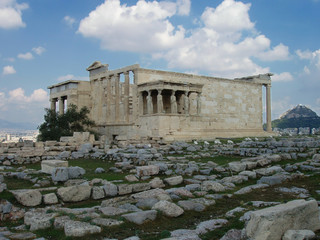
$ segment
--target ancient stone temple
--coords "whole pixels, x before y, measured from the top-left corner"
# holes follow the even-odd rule
[[[271,132],[271,99],[270,95],[271,81],[270,74],[263,74],[241,78],[227,79],[173,72],[162,71],[142,68],[137,64],[114,70],[108,70],[108,64],[102,64],[97,61],[87,68],[90,76],[90,81],[78,81],[72,80],[49,86],[50,92],[51,109],[58,109],[59,113],[63,113],[68,104],[76,104],[80,109],[83,105],[89,107],[91,118],[98,124],[98,131],[109,139],[134,140],[151,138],[168,140],[212,139],[219,137],[263,136],[267,134],[263,129],[263,102],[266,104],[267,132]],[[266,99],[263,101],[263,87],[266,87]]]

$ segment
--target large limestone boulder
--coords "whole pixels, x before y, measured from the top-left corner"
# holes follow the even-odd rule
[[[285,204],[281,204],[276,206],[252,212],[250,221],[249,221],[245,230],[248,237],[257,240],[268,240],[281,239],[281,238],[287,230],[295,230],[304,229],[314,231],[319,230],[320,228],[319,211],[317,203],[315,200],[308,201],[302,200],[295,200]]]
[[[157,215],[157,211],[155,210],[150,210],[146,211],[143,211],[131,213],[123,215],[121,216],[123,217],[127,220],[129,221],[140,225],[146,222],[151,220],[151,221],[155,220]]]
[[[158,202],[151,208],[154,210],[158,210],[162,212],[165,216],[172,217],[177,217],[183,214],[184,212],[184,210],[182,208],[175,204],[171,202],[164,200]]]
[[[58,167],[68,167],[68,161],[58,160],[42,160],[41,165],[41,171],[45,173],[51,174],[54,169]]]
[[[204,191],[208,191],[213,190],[211,191],[218,192],[225,191],[226,188],[221,184],[215,181],[210,181],[210,180],[208,181],[204,181],[201,186],[201,190]]]
[[[18,190],[12,191],[13,194],[17,201],[24,206],[31,207],[33,207],[41,204],[42,200],[42,196],[40,192],[41,191],[29,189],[31,190]]]
[[[230,162],[229,164],[228,162],[229,169],[232,171],[237,172],[241,172],[246,170],[246,164],[242,162]]]
[[[102,188],[104,189],[106,197],[113,197],[117,195],[118,193],[118,188],[115,184],[107,182],[107,183],[104,184]]]
[[[157,175],[159,173],[160,167],[155,165],[149,165],[147,166],[142,166],[136,167],[137,175],[138,176],[140,177],[145,176]]]
[[[57,182],[64,182],[68,180],[69,179],[68,172],[68,168],[66,167],[57,167],[52,170],[51,175],[52,181]]]
[[[63,187],[59,188],[57,192],[58,196],[65,202],[77,202],[89,199],[91,194],[91,186],[81,185],[75,185],[77,186]]]
[[[66,236],[69,237],[80,237],[84,236],[88,234],[92,234],[99,233],[101,232],[101,228],[97,226],[93,225],[90,224],[90,223],[75,221],[67,221],[64,226],[64,231]]]
[[[30,231],[34,231],[36,230],[50,228],[52,225],[52,219],[58,215],[57,213],[47,213],[43,211],[39,210],[40,211],[35,210],[37,211],[30,211],[25,213],[24,219],[24,223],[29,226],[30,226]]]
[[[181,184],[183,181],[183,177],[181,176],[173,176],[175,177],[166,178],[165,177],[164,182],[171,186],[173,186]]]

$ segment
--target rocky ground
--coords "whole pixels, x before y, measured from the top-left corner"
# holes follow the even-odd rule
[[[86,149],[85,154],[69,153],[60,154],[55,158],[67,160],[70,166],[56,168],[51,175],[42,172],[40,163],[24,165],[15,165],[14,159],[1,158],[0,173],[0,239],[68,239],[76,237],[88,239],[239,239],[246,239],[253,227],[252,220],[258,210],[273,206],[285,209],[287,205],[279,205],[298,199],[309,200],[294,202],[294,209],[298,209],[301,204],[316,205],[316,210],[308,210],[308,216],[318,216],[317,204],[320,199],[320,137],[300,137],[296,138],[235,139],[231,140],[222,139],[211,142],[175,142],[171,144],[156,145],[144,144],[111,149],[106,153],[102,153],[87,143],[82,149]],[[302,228],[313,230],[306,233],[284,233],[290,237],[282,239],[294,239],[292,234],[303,234],[317,238],[317,227],[309,225]],[[285,222],[295,221],[283,218]],[[304,219],[298,222],[309,222]],[[304,217],[300,211],[299,216]]]

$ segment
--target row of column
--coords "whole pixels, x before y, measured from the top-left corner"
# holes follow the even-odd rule
[[[171,113],[173,114],[177,114],[178,112],[178,106],[177,102],[176,91],[175,90],[171,90],[170,101],[170,105]],[[181,91],[185,94],[182,94],[184,98],[183,100],[184,108],[184,112],[187,116],[189,114],[190,104],[190,102],[189,97],[192,92],[188,91]],[[162,93],[163,89],[157,89],[158,94],[157,95],[157,113],[163,113],[164,111],[163,97]],[[154,113],[152,97],[152,91],[154,90],[148,90],[147,93],[148,94],[146,98],[147,100],[147,114],[152,114]],[[201,111],[201,93],[197,92],[197,115],[200,115]],[[144,92],[141,92],[141,98],[143,93]]]
[[[66,102],[67,98],[66,96],[62,96],[58,98],[53,98],[49,101],[51,101],[51,110],[56,111],[56,103],[58,100],[59,108],[59,113],[60,115],[64,114],[65,104],[65,100]]]
[[[128,123],[129,122],[130,112],[129,100],[130,98],[130,84],[129,71],[123,73],[125,81],[124,82],[124,94],[123,99],[124,109],[124,114],[123,118],[121,118],[120,113],[120,104],[122,95],[120,87],[120,73],[108,76],[107,82],[106,83],[106,87],[102,91],[106,91],[107,101],[107,119],[114,115],[114,121],[118,123],[122,120],[123,120]],[[112,103],[114,103],[114,113],[112,113],[111,104]],[[114,82],[114,95],[113,97],[112,86],[112,82]]]

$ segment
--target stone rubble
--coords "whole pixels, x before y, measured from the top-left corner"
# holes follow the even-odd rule
[[[318,203],[310,198],[309,190],[299,187],[276,187],[278,185],[313,174],[320,174],[320,138],[297,138],[276,140],[272,138],[261,140],[248,139],[238,143],[233,142],[195,143],[176,142],[169,144],[138,144],[109,149],[103,155],[97,143],[84,144],[72,147],[66,143],[50,142],[42,144],[51,155],[40,155],[36,157],[26,157],[16,149],[16,154],[7,145],[7,151],[0,155],[0,192],[11,192],[19,204],[19,208],[6,200],[0,200],[0,220],[11,220],[24,218],[24,223],[32,231],[53,227],[64,230],[66,236],[74,237],[100,233],[102,229],[120,225],[127,221],[140,225],[157,220],[160,214],[169,219],[183,217],[185,212],[193,211],[201,213],[221,199],[230,198],[234,195],[241,195],[275,186],[275,192],[289,194],[298,199],[308,199],[290,202],[285,205],[275,202],[252,201],[225,212],[221,219],[210,219],[197,224],[194,229],[178,229],[171,232],[171,237],[165,239],[201,239],[201,235],[228,224],[226,219],[244,215],[239,219],[246,222],[246,230],[231,229],[220,239],[244,239],[249,236],[255,239],[290,239],[302,236],[311,237],[313,232],[320,229]],[[23,163],[73,158],[81,156],[91,158],[95,157],[104,161],[113,162],[115,166],[108,169],[103,167],[94,170],[95,174],[110,172],[125,174],[123,181],[110,181],[100,178],[89,180],[85,179],[86,170],[76,166],[54,168],[48,176],[40,177],[41,171],[18,167]],[[9,190],[5,182],[7,178],[20,179],[34,184],[34,189],[25,189]],[[80,202],[87,200],[101,201],[101,204],[91,208],[83,208],[75,209],[63,207],[64,204]],[[222,167],[213,161],[197,161],[203,158],[212,158],[221,155],[236,159]],[[264,217],[270,219],[268,213],[270,210],[276,216],[269,227],[264,221]],[[239,189],[237,185],[249,182],[248,186]],[[295,215],[294,219],[286,219],[286,214]],[[287,226],[279,232],[276,227],[281,225]],[[26,235],[34,236],[30,232],[24,231]],[[287,161],[286,165],[280,165],[281,161]],[[301,204],[307,210],[299,210]],[[262,209],[253,212],[247,209]],[[292,209],[301,211],[294,214]],[[11,239],[12,232],[6,233]],[[40,143],[34,143],[34,147],[40,145]],[[0,229],[0,239],[3,234]],[[50,187],[58,183],[55,187]]]

